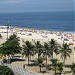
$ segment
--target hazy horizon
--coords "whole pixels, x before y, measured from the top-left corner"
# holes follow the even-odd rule
[[[66,11],[74,11],[75,7],[74,9],[75,5],[74,7],[75,0],[0,0],[0,13],[17,13],[17,12],[21,13],[30,12],[60,12],[63,11],[61,12]]]

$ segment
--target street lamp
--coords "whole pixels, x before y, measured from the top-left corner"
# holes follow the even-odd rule
[[[8,38],[8,34],[9,24],[9,20],[7,18],[7,40]]]

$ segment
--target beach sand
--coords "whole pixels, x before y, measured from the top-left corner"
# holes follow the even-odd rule
[[[20,43],[21,47],[23,44],[23,40],[26,41],[26,40],[30,41],[34,43],[34,42],[39,41],[43,44],[45,42],[47,42],[51,40],[51,39],[55,39],[58,43],[62,44],[64,42],[62,41],[69,43],[67,44],[72,43],[74,44],[75,43],[74,38],[75,40],[75,33],[73,32],[74,33],[70,32],[72,33],[67,32],[63,32],[49,31],[38,30],[34,30],[26,29],[18,28],[12,27],[14,28],[10,28],[9,31],[8,36],[12,35],[14,32],[20,39]],[[40,75],[52,75],[53,73],[53,71],[48,71],[48,72],[44,74],[40,73],[38,73],[39,71],[39,67],[37,66],[28,66],[26,65],[26,70],[28,70],[39,74]],[[0,27],[0,34],[2,35],[2,39],[0,39],[0,44],[4,43],[6,41],[7,35],[7,31],[6,27],[2,27],[4,26]],[[70,64],[74,62],[75,62],[74,58],[75,60],[75,56],[74,45],[72,45],[71,48],[72,48],[72,52],[70,58],[69,57],[66,61],[66,64]],[[20,57],[22,58],[19,59],[24,59],[25,61],[20,61],[12,62],[11,64],[15,66],[23,68],[23,64],[28,64],[27,63],[27,58],[26,61],[25,58]],[[56,56],[54,53],[54,57],[63,62],[64,61],[60,58],[60,54]],[[37,58],[37,55],[36,54],[35,56],[31,58],[34,60]],[[66,41],[63,39],[68,38],[69,40],[70,41]],[[48,64],[52,63],[50,62],[48,58]],[[17,55],[21,56],[23,55],[19,54]],[[70,74],[65,74],[68,75],[72,75]],[[67,68],[64,69],[69,70]],[[32,63],[34,62],[29,62]],[[43,68],[42,69],[43,71]]]

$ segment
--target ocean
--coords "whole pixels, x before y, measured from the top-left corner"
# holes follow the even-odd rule
[[[75,24],[74,16],[74,12],[34,12],[36,13],[33,12],[31,13],[0,13],[0,25],[7,25],[7,23],[8,25],[7,20],[9,20],[9,24],[10,26],[14,26],[19,27],[32,29],[43,30],[48,30],[53,31],[51,30],[56,31],[75,31],[75,26],[74,22]]]

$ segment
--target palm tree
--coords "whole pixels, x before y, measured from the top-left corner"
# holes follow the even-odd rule
[[[38,60],[39,58],[43,52],[43,47],[40,43],[40,41],[37,41],[35,44],[36,49],[36,53],[38,53]]]
[[[54,72],[55,70],[55,75],[57,74],[57,72],[58,70],[60,75],[61,75],[61,74],[63,70],[63,63],[57,61],[59,60],[56,59],[51,59],[52,64],[51,65]]]
[[[24,41],[23,48],[23,52],[25,53],[28,58],[28,64],[29,66],[29,61],[30,55],[31,55],[33,51],[32,51],[34,47],[31,42],[27,41],[25,43]]]
[[[60,45],[53,39],[52,38],[50,42],[49,40],[49,45],[51,50],[52,58],[53,60],[53,52],[56,52],[54,53],[59,54],[59,47]]]
[[[65,58],[66,60],[68,56],[70,59],[70,53],[72,53],[72,50],[68,47],[70,46],[66,44],[68,43],[64,43],[62,46],[61,50],[60,51],[62,59],[64,59],[64,66],[65,64]]]
[[[52,64],[51,65],[54,72],[55,70],[55,75],[56,75],[57,71],[57,66],[58,68],[57,63],[58,65],[58,60],[56,59],[51,59]]]
[[[60,75],[61,75],[61,74],[63,70],[63,63],[58,63],[57,66],[57,70],[58,70]]]
[[[47,44],[45,41],[44,46],[43,55],[46,56],[46,71],[47,69],[47,61],[48,59],[47,60],[48,56],[51,56],[51,50],[49,48],[48,42]]]
[[[65,65],[65,61],[67,58],[68,56],[70,59],[70,53],[72,53],[72,50],[68,47],[70,46],[66,44],[68,43],[63,43],[63,44],[60,51],[61,55],[61,57],[64,61],[64,67]],[[64,70],[64,75],[65,75],[65,71]]]
[[[41,71],[42,65],[44,60],[45,59],[41,57],[40,56],[38,60],[37,58],[37,64],[38,64],[40,68],[40,73]]]
[[[75,75],[75,63],[71,63],[73,64],[70,66],[72,73],[72,75]]]

